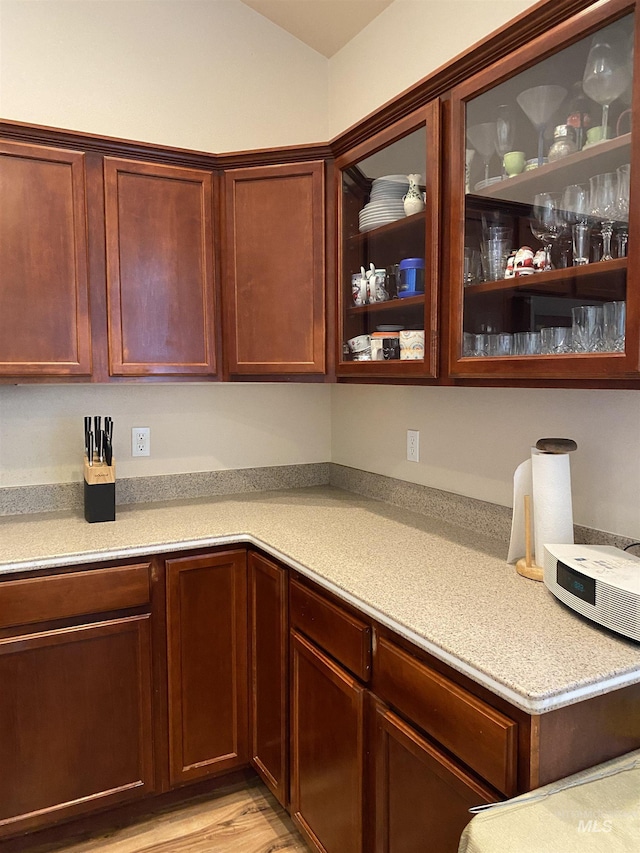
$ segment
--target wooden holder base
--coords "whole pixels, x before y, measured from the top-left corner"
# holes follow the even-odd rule
[[[533,562],[532,526],[531,509],[531,499],[530,495],[524,495],[524,502],[525,540],[525,548],[526,556],[518,560],[516,564],[516,570],[522,576],[532,580],[543,581],[543,569]]]
[[[543,568],[540,567],[533,563],[527,565],[527,558],[520,558],[516,564],[516,570],[521,576],[538,581],[543,581]]]

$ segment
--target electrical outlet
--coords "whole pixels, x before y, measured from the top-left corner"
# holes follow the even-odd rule
[[[132,428],[132,457],[146,456],[150,456],[150,428],[146,427],[140,427],[136,428]]]
[[[419,462],[419,430],[407,430],[407,461],[415,462]]]

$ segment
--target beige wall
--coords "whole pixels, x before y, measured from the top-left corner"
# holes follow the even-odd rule
[[[325,385],[173,384],[135,386],[0,386],[0,486],[80,481],[84,415],[111,415],[114,419],[114,450],[119,478],[170,473],[180,473],[329,461],[330,457],[330,387]],[[151,457],[131,458],[131,428],[148,425],[151,431]]]
[[[114,415],[119,476],[333,460],[510,506],[512,471],[538,437],[555,433],[574,437],[580,445],[573,459],[576,522],[640,538],[640,392],[459,389],[275,385],[160,385],[139,387],[0,386],[0,486],[78,480],[82,416],[88,412]],[[208,2],[88,0],[0,0],[0,115],[7,118],[212,151],[219,151],[327,140],[529,5],[521,0],[398,0],[329,62],[235,0]],[[151,426],[152,458],[133,460],[129,454],[130,427]],[[418,465],[404,462],[406,428],[421,429],[422,458]]]
[[[513,471],[529,455],[531,446],[540,438],[554,436],[574,438],[579,447],[571,456],[574,521],[583,525],[640,539],[640,391],[592,391],[548,389],[517,389],[339,386],[332,388],[332,461],[508,506],[512,504]],[[420,462],[406,462],[406,429],[420,430]]]
[[[323,141],[327,138],[327,60],[237,0],[16,0],[0,0],[0,115],[5,118],[212,152]]]
[[[533,4],[530,0],[411,0],[396,0],[329,61],[329,117],[331,135],[337,134],[450,60]]]

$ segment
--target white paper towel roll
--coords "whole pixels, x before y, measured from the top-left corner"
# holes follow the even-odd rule
[[[532,447],[531,458],[518,466],[514,475],[513,517],[508,562],[513,563],[525,555],[524,512],[524,495],[531,495],[533,526],[534,558],[536,565],[542,567],[544,556],[543,545],[554,543],[572,544],[574,543],[569,453],[544,453]]]

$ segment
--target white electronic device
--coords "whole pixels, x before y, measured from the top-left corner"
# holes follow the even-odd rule
[[[544,584],[562,602],[584,616],[624,636],[640,642],[640,558],[614,547],[589,545],[551,544],[544,546]]]

